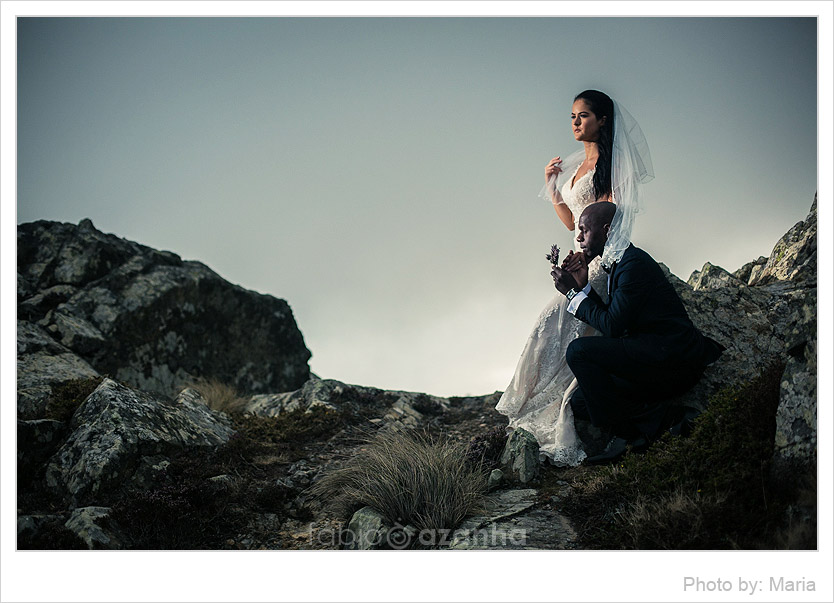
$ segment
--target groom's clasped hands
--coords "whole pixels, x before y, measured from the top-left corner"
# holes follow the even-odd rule
[[[582,290],[588,283],[588,268],[587,259],[583,252],[578,252],[570,251],[563,261],[560,267],[554,267],[551,273],[556,289],[564,295],[571,289],[578,291]]]

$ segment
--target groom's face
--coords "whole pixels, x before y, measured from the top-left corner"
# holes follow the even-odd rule
[[[597,216],[590,215],[583,213],[580,217],[577,228],[577,235],[576,239],[585,255],[588,261],[602,254],[607,238],[610,226]]]

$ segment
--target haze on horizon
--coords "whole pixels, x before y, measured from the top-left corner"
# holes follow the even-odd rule
[[[651,148],[656,178],[644,188],[646,210],[638,219],[632,239],[684,280],[707,261],[731,271],[771,250],[780,237],[807,214],[817,188],[817,24],[812,18],[37,18],[18,18],[18,224],[41,219],[74,222],[89,217],[98,229],[204,263],[232,282],[288,300],[312,355],[311,369],[320,376],[358,384],[447,395],[485,394],[506,388],[536,317],[554,292],[545,255],[553,242],[568,250],[573,240],[548,203],[537,198],[546,161],[577,149],[568,124],[571,101],[580,90],[597,87],[623,103],[641,124]]]

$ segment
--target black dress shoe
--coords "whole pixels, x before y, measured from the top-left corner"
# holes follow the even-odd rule
[[[633,452],[642,453],[650,447],[650,442],[647,438],[640,436],[631,441],[621,437],[614,436],[608,443],[603,451],[599,454],[588,458],[587,461],[590,464],[602,464],[616,461],[626,453],[629,449]]]
[[[671,426],[668,431],[674,436],[688,437],[691,433],[694,426],[694,422],[701,412],[697,409],[685,407],[681,415],[680,420]]]
[[[587,463],[592,464],[602,464],[615,461],[621,457],[628,449],[629,441],[624,438],[614,436],[608,443],[605,448],[600,454],[587,458]]]

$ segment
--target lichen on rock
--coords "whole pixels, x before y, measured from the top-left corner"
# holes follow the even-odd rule
[[[178,404],[162,396],[134,390],[106,378],[74,414],[70,427],[72,431],[63,445],[51,458],[46,468],[46,483],[49,488],[76,503],[95,493],[112,486],[117,486],[131,477],[139,466],[142,457],[160,455],[191,446],[216,446],[227,442],[233,432],[226,419],[210,410],[204,405],[185,400]]]
[[[42,221],[18,225],[18,292],[21,317],[45,330],[50,337],[98,373],[109,375],[132,386],[170,394],[197,378],[217,378],[248,394],[287,391],[300,387],[309,377],[309,354],[287,301],[230,284],[202,263],[183,260],[172,252],[160,251],[96,230],[91,221],[83,220],[79,225]],[[33,392],[29,407],[37,406],[38,392]]]

